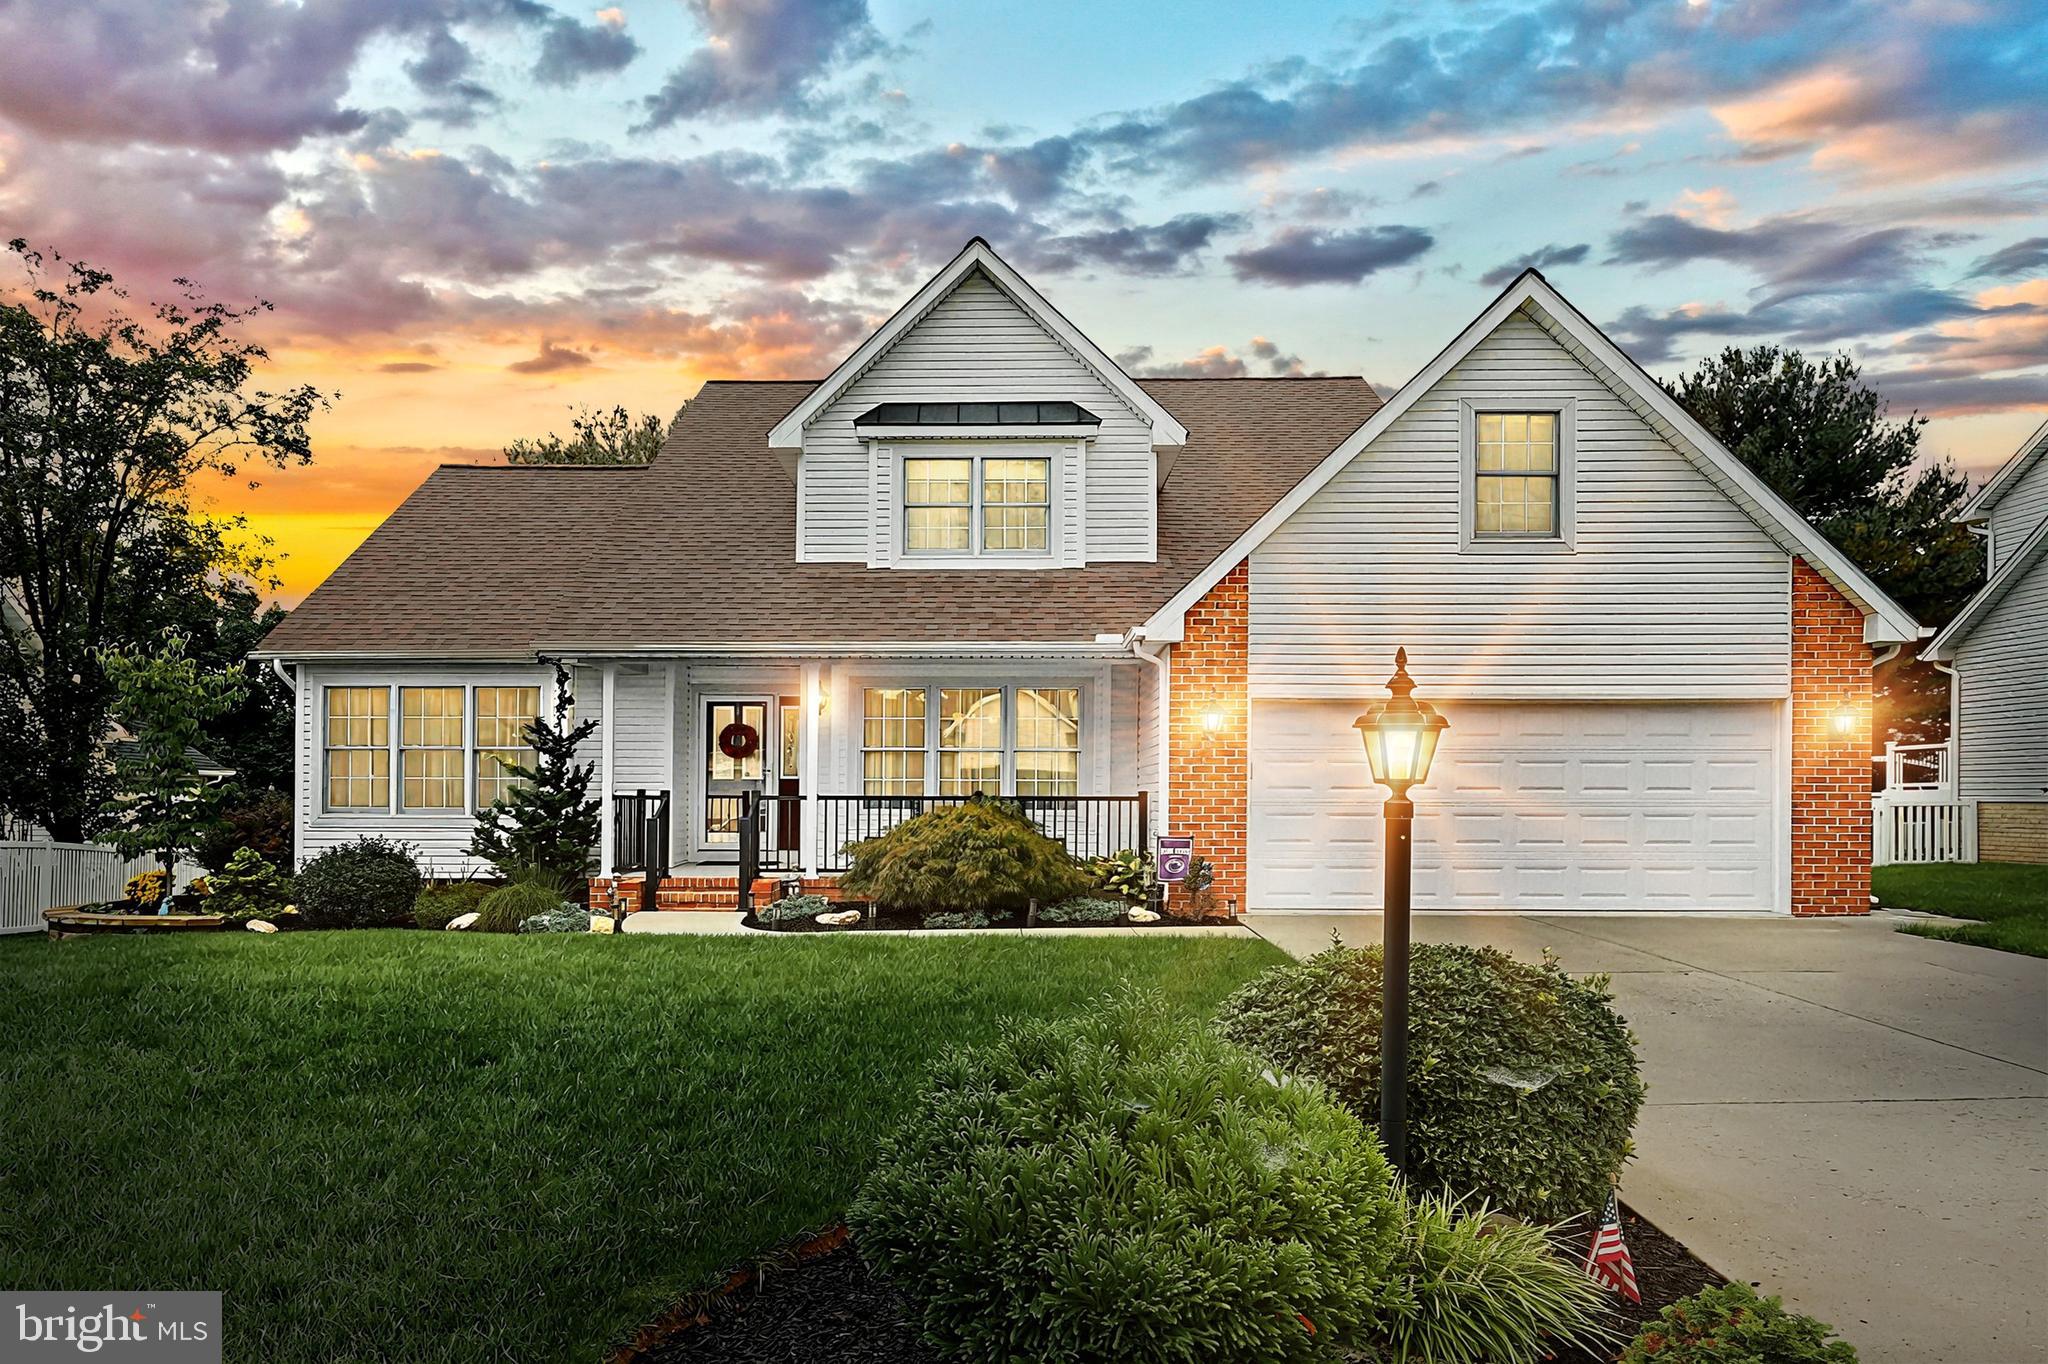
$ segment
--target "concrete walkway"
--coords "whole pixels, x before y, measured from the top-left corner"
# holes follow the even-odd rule
[[[1751,1281],[1837,1326],[1870,1364],[2024,1364],[2047,1359],[2048,1293],[2048,961],[1899,934],[1890,916],[1827,922],[1687,916],[1497,916],[1418,914],[1416,940],[1494,945],[1529,959],[1550,947],[1571,972],[1612,972],[1617,1003],[1637,1034],[1651,1094],[1636,1131],[1638,1157],[1624,1174],[1624,1199],[1727,1276]],[[1250,915],[1253,929],[1297,956],[1327,947],[1333,927],[1350,943],[1379,941],[1377,914]]]

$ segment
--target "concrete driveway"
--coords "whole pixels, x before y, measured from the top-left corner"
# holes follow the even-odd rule
[[[1636,1032],[1651,1093],[1637,1129],[1638,1158],[1624,1174],[1623,1198],[1726,1276],[1751,1281],[1837,1326],[1870,1364],[2011,1364],[2048,1359],[2042,1297],[2048,1290],[2048,961],[1898,934],[1892,917],[1834,921],[1656,916],[1505,916],[1417,914],[1416,940],[1494,945],[1532,959],[1548,946],[1573,973],[1612,972],[1617,1003]],[[1253,929],[1297,956],[1327,947],[1333,927],[1351,944],[1379,941],[1377,914],[1249,915]]]

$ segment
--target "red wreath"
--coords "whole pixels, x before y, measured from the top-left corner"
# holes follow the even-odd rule
[[[717,741],[720,752],[729,758],[742,759],[754,756],[760,749],[760,734],[756,728],[743,722],[732,722],[721,728]]]

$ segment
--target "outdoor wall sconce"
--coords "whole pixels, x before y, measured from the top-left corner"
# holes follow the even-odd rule
[[[1381,1054],[1380,1139],[1387,1158],[1396,1171],[1405,1171],[1405,1080],[1407,1071],[1413,804],[1407,793],[1412,786],[1426,781],[1435,748],[1449,722],[1432,707],[1411,697],[1416,685],[1405,669],[1405,649],[1397,649],[1395,675],[1386,683],[1391,698],[1373,705],[1353,723],[1361,735],[1374,779],[1393,793],[1384,803],[1383,990]]]
[[[1221,702],[1212,694],[1202,702],[1198,712],[1200,724],[1204,732],[1210,735],[1220,734],[1226,726],[1227,716]]]
[[[1845,704],[1833,715],[1833,726],[1837,734],[1845,738],[1851,738],[1857,733],[1859,718],[1853,706]]]

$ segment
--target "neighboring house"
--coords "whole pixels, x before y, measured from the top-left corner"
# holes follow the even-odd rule
[[[1918,626],[1714,440],[1535,271],[1520,277],[1386,404],[1359,378],[1134,380],[978,239],[821,382],[707,382],[649,467],[441,467],[264,644],[296,677],[298,855],[372,831],[410,840],[440,869],[462,868],[474,810],[500,787],[499,763],[551,687],[551,659],[573,664],[578,715],[601,721],[590,749],[609,799],[597,897],[640,892],[611,875],[637,858],[643,791],[666,794],[673,863],[699,877],[734,864],[742,826],[755,832],[764,867],[824,874],[843,866],[842,845],[940,797],[1014,793],[1077,853],[1107,851],[1167,832],[1192,836],[1239,908],[1372,907],[1379,901],[1379,802],[1351,722],[1392,671],[1395,647],[1452,725],[1418,805],[1416,899],[1434,908],[1866,911],[1871,844],[1867,742],[1873,649],[1918,639]]]
[[[1947,666],[1953,677],[1951,710],[1958,799],[1977,802],[1977,845],[1979,860],[2048,863],[2048,423],[2044,423],[1963,509],[1959,517],[1986,535],[1987,583],[1921,654]]]

